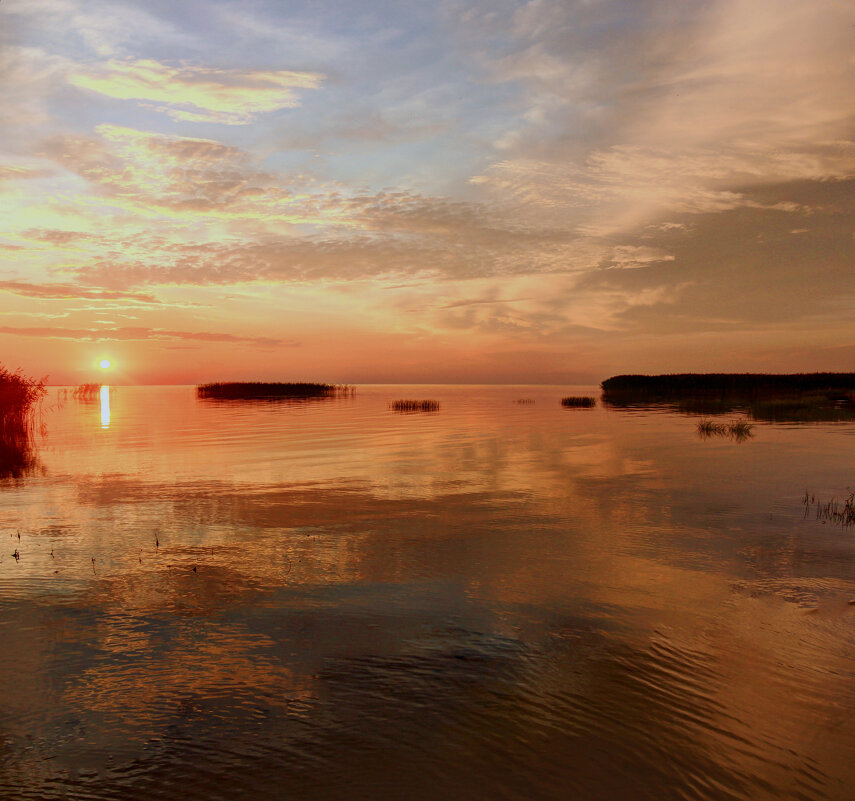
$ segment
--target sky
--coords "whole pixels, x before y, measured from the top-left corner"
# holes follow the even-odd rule
[[[193,383],[217,380],[315,380],[335,382],[594,383],[614,374],[698,371],[855,371],[855,8],[850,0],[441,0],[435,3],[373,0],[2,0],[0,18],[0,363],[65,385],[105,379],[97,362],[109,358],[112,383]]]

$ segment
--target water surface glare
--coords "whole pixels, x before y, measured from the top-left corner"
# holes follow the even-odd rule
[[[19,799],[485,799],[648,799],[852,799],[855,789],[855,531],[804,515],[805,489],[826,501],[855,484],[853,423],[758,424],[747,441],[698,437],[696,417],[654,409],[562,409],[562,394],[596,394],[592,388],[367,386],[348,397],[294,403],[197,401],[191,387],[114,388],[87,402],[51,392],[33,469],[0,484],[0,799]],[[389,403],[402,398],[439,400],[436,412],[395,414]]]

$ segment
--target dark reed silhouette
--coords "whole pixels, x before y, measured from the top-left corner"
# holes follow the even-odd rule
[[[100,383],[85,383],[78,386],[73,390],[72,395],[75,398],[80,400],[89,401],[99,399],[102,386]]]
[[[835,497],[824,503],[818,501],[812,493],[806,491],[803,500],[806,517],[813,507],[816,511],[816,519],[822,522],[830,522],[840,525],[845,528],[855,525],[855,492],[850,491],[849,495],[840,502]]]
[[[836,391],[849,395],[855,392],[855,373],[758,374],[734,374],[722,373],[690,374],[644,375],[618,375],[605,380],[601,385],[604,392],[610,395],[628,394],[637,397],[643,395],[650,397],[702,396],[731,397],[776,397],[784,395]]]
[[[855,419],[855,373],[811,373],[807,374],[681,374],[650,376],[638,375],[619,375],[602,382],[604,403],[618,407],[661,404],[689,414],[727,414],[742,410],[756,420],[788,422],[823,422]]]
[[[304,382],[288,383],[253,382],[219,382],[199,385],[196,388],[197,397],[204,399],[229,400],[302,399],[328,398],[354,394],[355,388],[350,385],[343,385]]]
[[[35,413],[39,403],[46,393],[44,381],[25,377],[20,370],[12,372],[0,365],[0,478],[9,477],[18,478],[34,469],[37,463],[33,449],[32,440],[35,424]]]
[[[429,399],[423,400],[418,400],[403,399],[396,400],[391,403],[389,408],[396,412],[403,413],[428,412],[434,412],[439,410],[440,406],[438,401]]]
[[[592,397],[578,396],[568,396],[561,399],[561,405],[566,408],[593,408],[596,404],[596,399]]]

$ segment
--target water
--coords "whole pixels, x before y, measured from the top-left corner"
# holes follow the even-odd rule
[[[50,400],[35,464],[27,475],[5,478],[0,490],[0,795],[6,799],[649,799],[848,799],[855,784],[855,561],[855,531],[805,517],[802,498],[807,488],[824,501],[855,483],[853,424],[757,425],[748,441],[697,437],[697,418],[651,409],[562,410],[560,389],[543,387],[373,387],[346,398],[305,403],[222,404],[197,401],[190,387],[116,389],[88,402]],[[436,414],[396,415],[386,406],[399,397],[440,399]]]

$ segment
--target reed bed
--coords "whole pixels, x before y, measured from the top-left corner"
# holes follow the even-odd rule
[[[47,392],[43,381],[25,377],[20,370],[12,372],[0,365],[0,477],[18,477],[34,468],[36,463],[32,442],[38,405]]]
[[[24,376],[20,370],[12,372],[0,365],[0,432],[28,430],[32,426],[33,420],[33,415],[37,405],[46,394],[46,389],[43,380],[36,380]]]
[[[580,396],[568,396],[561,399],[561,406],[567,408],[592,408],[596,406],[596,399],[592,397]]]
[[[280,383],[273,382],[216,382],[196,386],[197,398],[223,400],[306,399],[327,398],[354,395],[355,387],[348,385],[305,382]]]
[[[840,525],[845,528],[855,525],[855,492],[850,492],[849,496],[839,501],[835,497],[824,503],[817,501],[814,495],[806,491],[803,500],[805,507],[805,517],[809,514],[811,508],[815,508],[816,519],[822,522],[829,522]]]
[[[99,398],[102,384],[98,383],[85,383],[78,386],[73,390],[72,395],[75,398],[81,400],[94,400]]]
[[[394,411],[400,413],[435,412],[439,410],[440,406],[439,401],[430,399],[421,400],[401,399],[390,403],[389,408]]]
[[[753,436],[753,425],[743,420],[733,420],[727,423],[710,420],[701,420],[697,425],[697,434],[703,438],[709,438],[715,436],[732,438],[737,441],[743,441]]]

